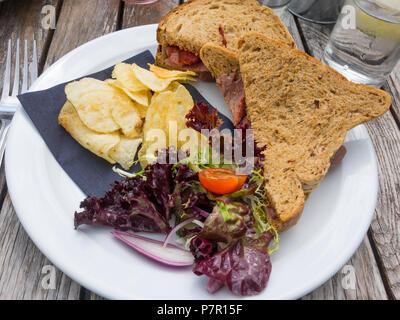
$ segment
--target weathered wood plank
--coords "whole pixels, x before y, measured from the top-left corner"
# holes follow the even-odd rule
[[[304,48],[300,33],[299,32],[298,27],[297,29],[296,21],[293,16],[287,9],[286,7],[282,7],[278,8],[274,8],[274,11],[280,18],[287,27],[295,41],[297,46],[300,50],[304,51]]]
[[[4,165],[0,172],[1,201],[5,197],[0,214],[0,299],[79,299],[80,286],[55,269],[56,274],[55,289],[46,290],[40,285],[43,279],[42,268],[48,264],[51,268],[51,263],[43,256],[28,237],[20,224],[11,204],[9,196],[5,196],[7,189],[5,185]],[[37,41],[37,52],[39,61],[45,57],[46,51],[46,43],[50,40],[52,33],[51,28],[42,28],[47,25],[42,23],[50,11],[57,12],[59,0],[34,0],[30,1],[16,0],[2,3],[0,10],[0,21],[7,21],[7,27],[0,28],[0,86],[2,87],[4,64],[6,57],[8,39],[12,39],[12,51],[15,52],[16,39],[28,40],[29,51],[31,55],[31,41],[34,37]],[[54,6],[42,9],[45,5]]]
[[[13,208],[9,196],[6,195],[0,214],[0,243],[2,244],[0,248],[0,299],[79,299],[80,286],[56,269],[51,263],[36,247],[30,239],[19,222]],[[50,285],[46,286],[47,280],[46,275],[50,274],[50,270],[55,273],[54,286],[50,281]],[[46,284],[43,287],[42,283]]]
[[[179,0],[161,0],[152,4],[139,6],[137,5],[133,5],[125,4],[124,9],[122,23],[122,28],[126,28],[136,26],[149,24],[158,23],[164,15],[165,15],[172,9],[179,5]]]
[[[377,206],[374,219],[371,225],[371,235],[377,250],[384,275],[383,276],[387,287],[389,296],[396,299],[400,299],[400,174],[399,170],[400,166],[400,132],[392,114],[388,113],[383,116],[366,125],[373,141],[377,155],[379,167],[379,179],[380,189]]]
[[[64,0],[60,14],[45,64],[45,69],[61,57],[76,47],[93,39],[116,30],[118,25],[119,12],[121,4],[120,0]]]
[[[5,171],[5,161],[2,162],[0,169],[0,207],[3,202],[5,197],[7,194],[7,189]]]
[[[399,61],[391,74],[388,79],[383,88],[387,91],[391,93],[392,99],[392,106],[391,108],[397,123],[400,128],[400,63]]]
[[[43,52],[46,51],[46,43],[51,37],[52,30],[49,21],[50,16],[52,12],[56,13],[60,3],[60,0],[34,0],[30,1],[18,0],[3,2],[0,8],[0,21],[4,24],[0,30],[0,87],[2,87],[3,76],[7,51],[8,40],[12,39],[12,52],[15,52],[16,44],[18,37],[21,41],[28,40],[29,54],[31,54],[31,44],[34,37],[37,41],[37,49],[39,61],[44,57]],[[21,52],[21,64],[22,58],[23,49]]]
[[[383,272],[382,276],[384,281],[388,296],[399,299],[400,295],[400,249],[399,245],[400,239],[400,173],[398,169],[400,166],[400,131],[390,111],[383,116],[367,124],[377,155],[379,170],[379,194],[374,219],[371,225],[371,234],[374,241],[371,246],[377,250],[378,256],[378,264]],[[323,52],[330,30],[323,26],[309,23],[305,21],[299,20],[299,24],[311,54],[319,59]],[[374,260],[374,256],[370,256],[370,261]],[[376,274],[376,278],[380,275]]]
[[[379,275],[379,271],[375,259],[371,259],[373,254],[368,237],[365,237],[361,245],[354,255],[339,272],[324,284],[303,298],[305,300],[320,300],[324,299],[335,300],[388,299],[381,277]],[[355,281],[353,287],[352,282],[352,276]]]
[[[93,292],[89,292],[88,299],[91,300],[107,300],[101,296],[98,295]]]
[[[298,22],[298,26],[300,27],[300,31],[302,35],[305,42],[304,44],[309,54],[319,59],[321,58],[330,34],[332,30],[333,26],[331,25],[324,25],[316,24],[305,21],[301,19],[296,18]]]

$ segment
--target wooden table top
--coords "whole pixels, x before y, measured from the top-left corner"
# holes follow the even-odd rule
[[[352,258],[347,262],[345,267],[319,288],[307,295],[302,299],[400,299],[400,293],[400,62],[385,84],[384,89],[391,94],[393,102],[390,111],[378,119],[367,124],[376,152],[379,168],[379,195],[373,221],[361,245]],[[126,5],[120,0],[6,0],[0,3],[0,89],[2,84],[8,39],[16,40],[17,38],[31,40],[34,36],[38,41],[39,74],[66,53],[88,41],[114,31],[139,25],[156,23],[171,9],[180,4],[178,0],[161,0],[156,4],[139,7]],[[16,215],[8,193],[3,165],[0,172],[0,299],[103,299],[78,284],[56,268],[55,288],[47,288],[43,285],[51,263],[36,247],[25,232]],[[300,49],[317,58],[321,57],[332,27],[310,23],[293,17],[284,7],[276,10],[290,30]],[[50,10],[54,10],[56,18],[56,28],[43,29],[43,22]],[[354,270],[355,285],[348,285],[348,274]]]

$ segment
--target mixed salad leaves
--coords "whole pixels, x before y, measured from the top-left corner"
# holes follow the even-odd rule
[[[130,173],[115,169],[125,179],[115,182],[111,189],[102,198],[88,197],[80,203],[81,212],[75,212],[75,228],[84,225],[103,225],[115,228],[114,235],[138,251],[162,263],[177,266],[190,265],[194,264],[193,272],[197,275],[205,275],[210,279],[206,289],[213,293],[224,285],[235,295],[253,295],[259,293],[266,287],[271,271],[270,254],[277,249],[278,235],[274,228],[268,223],[265,210],[268,205],[265,194],[263,171],[261,164],[263,149],[254,145],[255,166],[249,175],[237,174],[235,165],[222,163],[213,164],[211,160],[207,162],[201,161],[205,154],[189,155],[177,163],[152,163],[138,173]],[[197,130],[218,128],[221,123],[216,110],[212,110],[205,104],[199,101],[187,115],[187,126]],[[167,235],[165,241],[161,242],[138,236],[131,232],[140,232],[163,233]],[[185,249],[169,244],[170,238],[176,232],[185,244]],[[249,128],[249,123],[242,123],[237,127],[243,131]],[[165,151],[167,159],[172,156],[173,148]],[[213,152],[209,146],[207,157]],[[241,143],[246,143],[244,137]]]

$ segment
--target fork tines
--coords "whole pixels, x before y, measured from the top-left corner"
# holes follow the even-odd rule
[[[18,38],[16,42],[15,57],[14,79],[13,84],[12,90],[11,97],[16,97],[20,93],[26,92],[29,87],[36,79],[38,74],[37,51],[36,45],[36,41],[37,40],[33,39],[32,46],[32,57],[31,62],[32,63],[28,64],[28,41],[24,39],[24,52],[22,74],[22,78],[21,91],[20,88],[20,39]],[[5,69],[3,84],[3,89],[1,99],[2,101],[10,96],[11,70],[11,65],[12,59],[11,48],[12,46],[11,39],[9,39],[7,53]],[[30,82],[28,85],[28,71],[30,74]]]

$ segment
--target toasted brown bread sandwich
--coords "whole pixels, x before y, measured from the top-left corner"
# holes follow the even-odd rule
[[[272,207],[267,209],[267,215],[279,232],[295,224],[301,215],[306,195],[319,184],[331,165],[331,161],[335,154],[341,147],[347,131],[359,124],[373,119],[385,113],[390,107],[391,99],[388,93],[366,85],[350,82],[334,70],[303,52],[254,32],[249,32],[238,41],[238,50],[240,73],[235,85],[238,92],[239,83],[243,84],[246,112],[245,119],[250,122],[257,142],[261,146],[267,146],[265,153],[264,170],[267,194]],[[232,84],[227,84],[226,90],[229,91]],[[216,53],[221,54],[221,50]]]
[[[270,8],[261,5],[255,0],[191,0],[174,9],[161,20],[157,30],[158,51],[156,57],[156,64],[160,66],[175,69],[196,71],[202,80],[211,80],[219,75],[217,67],[214,71],[213,64],[206,65],[202,62],[200,52],[205,43],[212,43],[223,46],[228,54],[224,57],[230,57],[234,66],[238,65],[237,57],[239,37],[250,31],[256,31],[271,38],[282,42],[291,47],[295,47],[294,41],[286,27]]]

